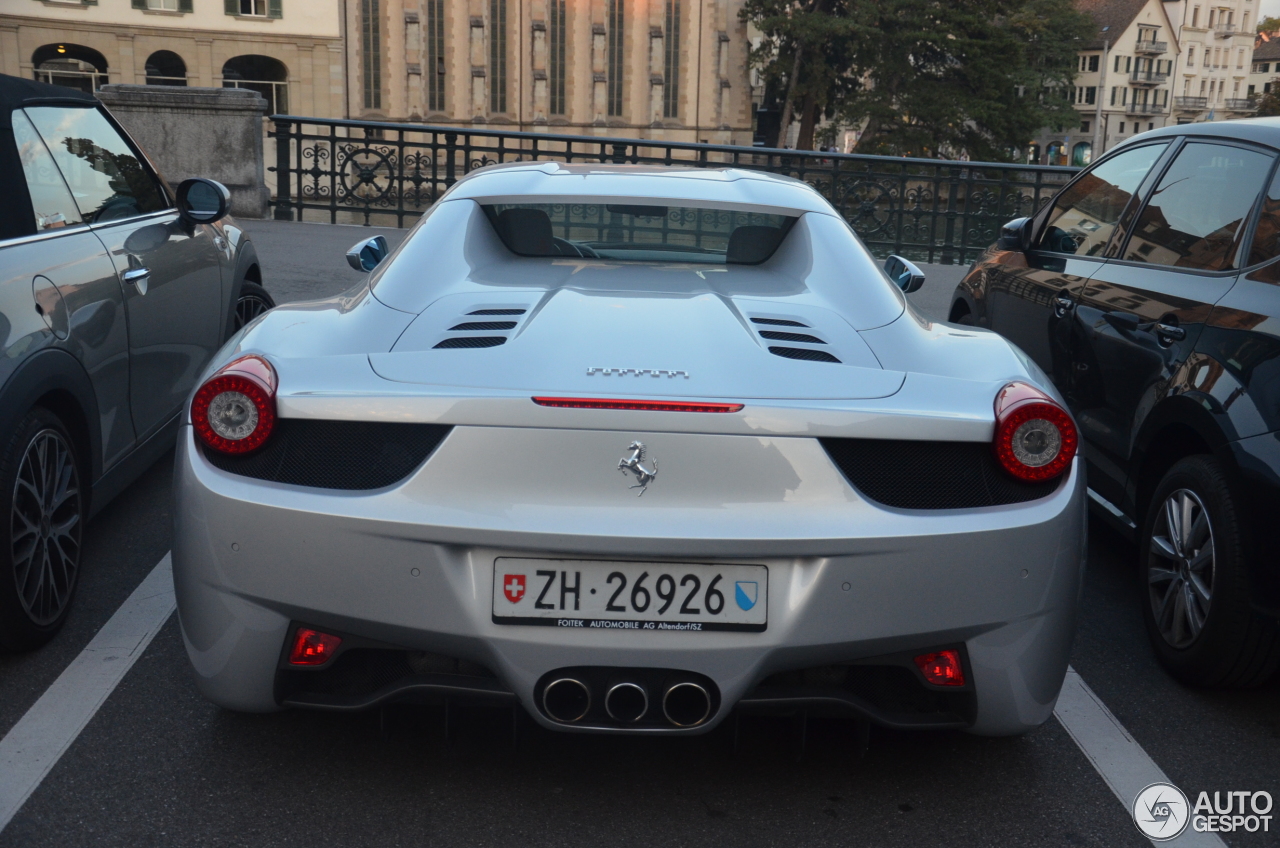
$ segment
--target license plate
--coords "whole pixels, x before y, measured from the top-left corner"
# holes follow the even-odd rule
[[[491,618],[495,623],[624,630],[708,631],[712,630],[760,632],[766,630],[768,571],[767,566],[534,559],[502,557],[495,560]]]

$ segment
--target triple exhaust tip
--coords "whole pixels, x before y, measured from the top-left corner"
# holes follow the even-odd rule
[[[662,713],[670,724],[676,727],[692,727],[704,723],[711,715],[711,698],[706,688],[695,682],[681,682],[668,687],[662,697]],[[591,708],[591,694],[587,685],[576,678],[560,678],[549,683],[543,690],[543,708],[547,715],[555,721],[566,724],[576,723],[586,717]],[[605,695],[604,704],[606,714],[613,720],[621,724],[636,723],[649,712],[649,696],[644,687],[631,681],[613,685]]]

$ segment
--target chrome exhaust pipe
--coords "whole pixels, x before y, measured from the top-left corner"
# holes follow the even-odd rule
[[[648,698],[646,690],[640,685],[628,681],[614,685],[605,696],[605,709],[609,717],[620,723],[630,723],[640,720],[648,711]]]
[[[692,727],[702,724],[710,717],[711,707],[711,698],[704,686],[691,682],[680,682],[668,688],[663,697],[663,713],[669,723],[677,727]]]
[[[582,681],[572,678],[563,678],[552,681],[544,688],[542,700],[544,710],[549,717],[558,722],[565,723],[574,723],[585,717],[590,710],[591,698],[589,689]]]

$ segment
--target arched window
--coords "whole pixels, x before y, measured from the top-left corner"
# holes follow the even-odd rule
[[[223,87],[245,88],[257,91],[267,100],[268,108],[267,114],[287,114],[288,110],[287,68],[282,62],[270,57],[259,55],[243,55],[228,60],[223,67]]]
[[[1071,165],[1078,167],[1084,167],[1091,163],[1092,155],[1092,146],[1090,142],[1078,142],[1072,149]]]
[[[108,64],[104,56],[96,50],[76,44],[49,44],[39,47],[33,54],[32,61],[35,71],[35,79],[43,82],[75,88],[90,94],[107,81]]]
[[[146,84],[153,85],[187,86],[185,62],[177,54],[166,50],[162,50],[153,53],[149,56],[145,64]]]
[[[1061,142],[1053,142],[1048,145],[1047,152],[1047,164],[1052,165],[1067,165],[1067,156],[1065,143]]]

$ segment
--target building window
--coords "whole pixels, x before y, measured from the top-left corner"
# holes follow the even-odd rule
[[[286,66],[278,60],[271,57],[260,55],[243,55],[228,60],[222,67],[223,87],[242,88],[257,91],[267,101],[268,115],[279,114],[288,114],[288,74]]]
[[[566,81],[565,77],[566,51],[566,0],[548,0],[549,10],[549,113],[562,116],[566,111]]]
[[[1194,27],[1199,27],[1199,23],[1200,7],[1196,5],[1193,10],[1192,16],[1192,20],[1191,25]]]
[[[1086,120],[1081,122],[1080,129],[1081,133],[1089,132],[1091,126],[1090,122]]]
[[[681,18],[679,0],[666,0],[664,51],[664,69],[663,114],[665,118],[677,118],[678,113]]]
[[[1094,105],[1097,101],[1097,87],[1092,86],[1090,87],[1086,87],[1084,91],[1085,97],[1084,102],[1089,105]]]
[[[623,40],[624,0],[609,0],[608,5],[607,75],[607,112],[609,116],[618,116],[622,115],[623,97]]]
[[[183,87],[187,85],[185,62],[177,54],[170,51],[161,50],[152,53],[145,62],[146,85],[163,85]]]
[[[1126,122],[1122,121],[1119,124],[1119,129],[1118,133],[1122,136],[1125,132]]]
[[[381,109],[381,59],[380,0],[361,0],[361,18],[362,60],[364,109]]]
[[[268,0],[239,0],[239,14],[243,16],[258,16],[265,17],[269,15]]]
[[[1091,72],[1097,72],[1099,68],[1100,57],[1097,55],[1089,56],[1089,61],[1088,70]]]
[[[151,10],[166,11],[178,11],[178,0],[146,0],[146,8]]]
[[[1078,167],[1084,167],[1090,164],[1092,156],[1092,145],[1088,142],[1079,142],[1072,148],[1072,154],[1071,165]]]
[[[1188,54],[1187,67],[1195,67],[1195,50],[1194,46],[1188,48]]]
[[[425,17],[427,96],[427,108],[431,111],[445,111],[445,73],[446,69],[444,43],[444,0],[425,0]]]
[[[490,0],[490,44],[489,57],[490,71],[489,75],[490,85],[490,113],[507,113],[507,0]]]

